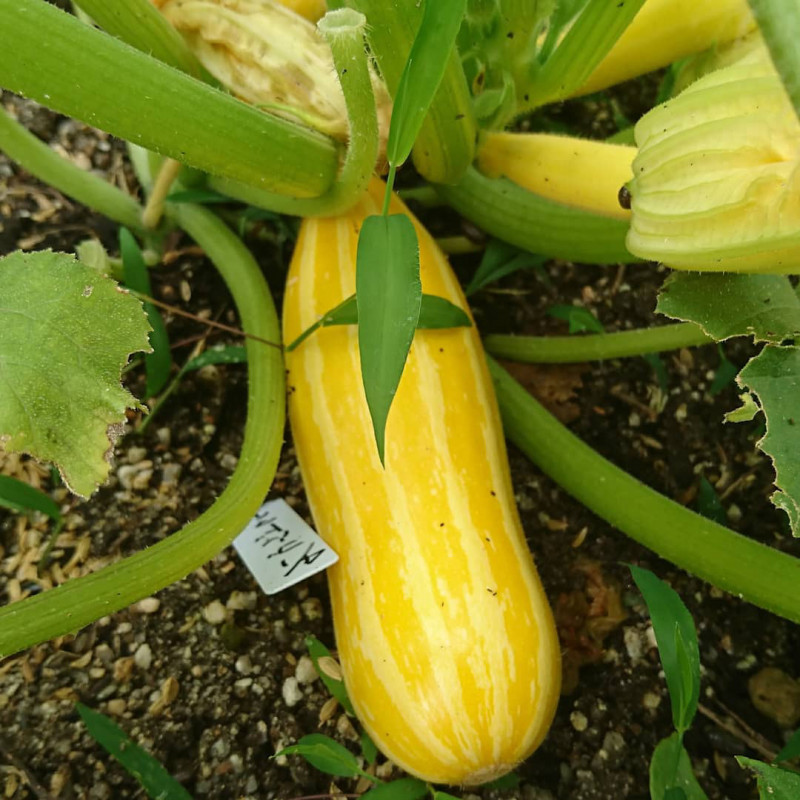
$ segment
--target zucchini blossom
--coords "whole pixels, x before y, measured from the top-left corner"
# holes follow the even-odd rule
[[[635,136],[639,151],[633,163],[633,178],[630,184],[632,219],[626,245],[632,254],[680,269],[776,273],[800,272],[800,122],[763,41],[747,43],[733,62],[694,81],[676,97],[650,111],[635,126]]]

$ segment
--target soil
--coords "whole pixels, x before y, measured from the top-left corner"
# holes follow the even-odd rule
[[[118,614],[0,663],[0,789],[6,798],[142,798],[143,790],[89,737],[74,708],[78,700],[112,717],[131,737],[155,755],[195,798],[267,800],[365,789],[353,780],[328,778],[298,757],[273,757],[276,751],[307,733],[324,732],[357,752],[355,725],[330,699],[309,665],[304,639],[309,633],[334,646],[325,578],[319,575],[272,598],[263,594],[231,548],[184,579]],[[734,755],[764,756],[781,748],[800,711],[791,707],[797,684],[772,682],[773,703],[754,705],[748,683],[767,666],[796,677],[800,637],[795,626],[717,590],[655,557],[575,502],[511,446],[509,454],[517,499],[527,536],[559,621],[567,690],[544,745],[518,771],[520,785],[512,790],[448,788],[455,797],[532,800],[645,800],[648,796],[648,764],[657,742],[672,732],[669,703],[648,616],[624,563],[646,566],[671,583],[687,604],[698,626],[703,668],[701,710],[685,741],[698,779],[712,800],[756,798],[754,783],[736,764]],[[44,518],[0,512],[0,597],[8,603],[99,567],[161,540],[203,512],[226,485],[241,445],[246,395],[245,367],[231,364],[189,374],[142,435],[135,414],[116,449],[110,481],[89,502],[78,501],[29,460],[5,457],[1,469],[39,485],[60,503],[67,521],[47,568],[38,575],[35,567],[49,528]],[[722,414],[738,404],[732,382],[711,393],[722,351],[708,346],[661,355],[662,377],[642,358],[576,365],[515,368],[515,374],[585,441],[618,465],[676,501],[696,507],[701,477],[713,484],[731,528],[796,553],[784,517],[769,504],[773,475],[767,459],[755,450],[759,424],[722,425]],[[517,273],[475,296],[475,315],[482,332],[564,334],[566,325],[546,313],[553,304],[579,304],[594,312],[608,331],[661,323],[652,310],[665,272],[656,266],[600,267],[552,262],[542,272]],[[116,253],[115,226],[34,179],[0,154],[0,255],[17,248],[72,250],[80,240],[93,236]],[[136,193],[122,145],[106,135],[5,94],[2,100],[34,133],[73,160]],[[234,307],[219,277],[187,238],[171,238],[165,263],[152,272],[157,297],[187,311],[237,325]],[[247,234],[278,301],[291,247],[290,230],[259,222]],[[213,345],[236,339],[169,313],[166,318],[176,364],[183,363],[200,336]],[[273,491],[309,518],[289,431]],[[473,231],[446,215],[426,219],[436,234]],[[725,357],[740,367],[750,355],[746,345],[725,344]],[[133,393],[143,394],[142,369],[132,369],[125,378]],[[461,278],[471,275],[475,256],[454,261]],[[393,778],[401,774],[380,758],[379,774]]]

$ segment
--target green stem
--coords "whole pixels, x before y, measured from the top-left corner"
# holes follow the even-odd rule
[[[419,203],[422,207],[427,208],[441,207],[443,202],[439,195],[433,187],[426,185],[396,190],[396,194],[406,203],[413,201]]]
[[[83,23],[42,0],[0,0],[0,85],[113,134],[200,169],[272,191],[299,196],[316,196],[328,190],[337,175],[338,151],[332,140],[304,127],[253,108]]]
[[[472,107],[472,100],[460,62],[458,53],[454,50],[449,59],[445,73],[417,138],[413,153],[414,164],[419,173],[428,180],[439,183],[455,183],[473,160],[477,129]],[[422,18],[422,4],[416,0],[348,0],[348,5],[363,13],[367,19],[370,46],[391,95],[395,96],[407,58]]]
[[[553,201],[535,194],[504,178],[490,179],[471,167],[456,186],[437,185],[436,189],[445,201],[461,214],[491,235],[523,249],[545,256],[586,263],[628,263],[637,260],[626,249],[625,242],[628,226],[626,221],[598,215]]]
[[[780,75],[798,116],[800,116],[800,51],[797,46],[800,41],[800,7],[795,0],[749,0],[749,4],[768,47],[774,64]]]
[[[306,198],[295,198],[264,191],[230,180],[212,177],[208,183],[210,187],[224,194],[257,207],[289,215],[306,217],[333,216],[343,213],[354,204],[366,189],[373,173],[378,153],[378,124],[375,104],[364,41],[365,17],[349,8],[327,13],[320,21],[318,28],[331,48],[334,62],[345,99],[350,130],[349,144],[344,163],[338,177],[328,191],[318,197]]]
[[[76,0],[78,6],[91,17],[93,21],[110,34],[119,38],[133,47],[173,67],[199,78],[202,73],[201,67],[181,36],[169,23],[149,0]]]
[[[568,97],[572,92],[584,83],[594,69],[608,53],[644,4],[644,0],[627,0],[623,2],[608,0],[590,0],[552,54],[540,68],[535,62],[531,70],[530,85],[526,91],[518,93],[527,99],[518,107],[518,113],[523,113],[539,106]]]
[[[539,467],[574,497],[599,516],[657,554],[703,579],[752,603],[793,621],[800,622],[800,560],[736,533],[697,514],[656,492],[612,464],[575,436],[551,415],[501,367],[489,357],[488,362],[494,382],[506,434]]]
[[[87,206],[101,213],[120,224],[135,230],[141,230],[143,226],[141,217],[142,207],[130,196],[95,174],[85,171],[61,156],[6,113],[0,110],[0,150],[37,178]]]
[[[484,245],[476,243],[464,236],[437,237],[436,241],[440,249],[446,254],[451,255],[467,254],[481,252],[485,249]]]
[[[712,343],[713,339],[705,334],[699,326],[690,322],[686,322],[641,329],[602,334],[593,334],[578,336],[550,336],[538,337],[507,335],[490,335],[485,338],[484,345],[489,353],[498,358],[531,363],[567,363],[600,360],[647,354]]]
[[[282,359],[279,350],[248,339],[248,414],[240,460],[223,494],[203,515],[172,536],[113,565],[30,598],[0,609],[0,658],[34,644],[77,629],[126,606],[182,578],[216,555],[242,530],[263,501],[276,471],[284,430],[284,376]],[[231,290],[245,331],[266,339],[279,340],[280,332],[276,311],[259,266],[242,243],[224,223],[207,210],[187,203],[170,207],[167,214],[193,237],[219,270]]]

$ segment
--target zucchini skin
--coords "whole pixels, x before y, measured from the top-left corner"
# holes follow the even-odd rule
[[[293,437],[317,531],[341,557],[328,572],[337,643],[345,684],[359,719],[382,752],[409,773],[435,783],[477,785],[505,774],[531,753],[543,739],[555,713],[560,687],[560,652],[553,619],[520,524],[514,500],[500,418],[477,329],[418,330],[387,422],[386,469],[380,467],[361,381],[356,327],[324,327],[286,356]],[[355,263],[358,231],[365,215],[380,212],[383,184],[376,180],[363,200],[344,217],[304,220],[289,273],[284,304],[284,341],[290,341],[355,290]],[[469,310],[453,272],[432,238],[412,217],[419,238],[422,288]],[[393,198],[391,213],[408,213],[397,198]]]

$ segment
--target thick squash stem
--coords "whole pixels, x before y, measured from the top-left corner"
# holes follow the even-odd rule
[[[379,129],[364,40],[365,19],[363,15],[350,9],[341,9],[327,13],[320,21],[318,27],[330,46],[346,103],[351,132],[349,145],[343,166],[334,184],[324,195],[312,198],[295,198],[262,191],[241,183],[213,177],[209,179],[209,185],[221,192],[255,206],[282,213],[305,217],[332,216],[343,213],[358,200],[369,184],[379,149]]]
[[[764,46],[749,48],[739,60],[696,81],[675,98],[649,112],[636,124],[635,137],[640,150],[633,164],[634,178],[630,184],[632,221],[626,244],[632,253],[676,268],[715,271],[790,273],[800,271],[800,122]]]
[[[629,220],[630,212],[619,204],[619,191],[632,177],[631,166],[637,149],[633,147],[551,134],[498,132],[485,135],[478,153],[477,166],[489,178],[505,177],[527,190],[550,200],[600,215],[622,220]]]
[[[800,560],[741,535],[691,511],[653,490],[612,464],[580,440],[550,414],[501,367],[489,358],[489,366],[494,382],[506,434],[531,460],[570,494],[603,519],[660,556],[720,588],[758,606],[795,622],[800,622]]]
[[[437,185],[436,189],[445,201],[460,213],[488,233],[518,247],[541,255],[585,263],[609,263],[630,262],[636,260],[626,248],[624,242],[628,227],[625,221],[587,211],[530,191],[505,178],[490,178],[471,167],[456,186]]]
[[[608,54],[573,96],[579,96],[591,93],[670,64],[679,59],[740,37],[755,29],[755,21],[745,0],[648,0]]]

